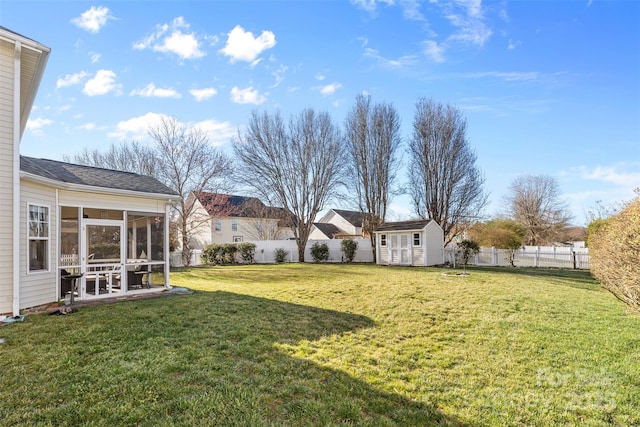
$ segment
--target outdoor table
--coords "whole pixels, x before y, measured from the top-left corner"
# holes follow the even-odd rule
[[[151,271],[149,270],[141,270],[133,272],[135,275],[139,275],[141,279],[141,286],[146,288],[150,288],[151,286]],[[147,275],[147,279],[146,284],[143,278],[145,274]]]

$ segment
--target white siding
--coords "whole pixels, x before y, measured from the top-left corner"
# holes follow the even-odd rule
[[[412,265],[417,266],[424,266],[425,264],[425,249],[422,245],[422,247],[412,247]],[[424,233],[421,233],[421,239],[424,239]]]
[[[432,221],[425,227],[425,240],[427,255],[427,260],[426,265],[428,266],[444,264],[444,234],[442,229],[438,224]]]
[[[12,186],[14,170],[13,166],[14,152],[15,148],[13,139],[14,127],[14,44],[0,39],[0,243],[0,295],[0,314],[12,313],[13,285],[12,275],[13,267],[13,191]]]
[[[193,210],[190,217],[189,226],[191,229],[191,236],[190,243],[192,249],[202,249],[211,243],[213,223],[208,214],[200,202],[196,200],[196,205]]]
[[[20,308],[28,308],[48,303],[56,300],[56,272],[57,248],[57,211],[55,197],[55,189],[32,183],[21,181],[20,217]],[[28,260],[27,247],[28,243],[27,228],[27,216],[28,204],[32,204],[49,207],[49,266],[48,271],[28,273]]]

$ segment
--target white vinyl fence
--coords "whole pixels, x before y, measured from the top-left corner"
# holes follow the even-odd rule
[[[298,250],[295,240],[264,240],[262,241],[250,241],[256,245],[254,263],[275,263],[275,251],[278,249],[284,249],[287,253],[286,262],[298,262]],[[327,262],[332,263],[340,263],[344,261],[341,246],[342,239],[330,239],[326,240],[308,240],[305,251],[305,262],[313,263],[313,261],[310,251],[311,247],[315,242],[326,243],[329,249],[329,258]],[[356,263],[369,263],[373,262],[373,256],[371,247],[371,243],[369,239],[353,239],[359,244],[353,262]],[[201,258],[202,250],[192,250],[191,265],[194,266],[202,264]],[[182,260],[180,252],[171,253],[171,267],[178,267],[182,265]],[[238,253],[237,260],[240,264],[243,261]]]
[[[556,268],[579,269],[590,269],[588,248],[578,247],[531,246],[526,246],[513,252],[513,259],[515,267],[539,267]],[[505,249],[487,248],[481,248],[479,254],[470,260],[469,264],[481,266],[510,266],[511,264],[509,259],[511,251]],[[450,245],[445,248],[445,262],[456,265],[462,263],[460,252],[456,245]]]

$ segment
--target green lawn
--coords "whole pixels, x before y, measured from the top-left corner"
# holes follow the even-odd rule
[[[185,269],[171,274],[172,284],[196,290],[191,294],[82,308],[67,316],[32,315],[22,322],[0,327],[0,417],[0,425],[209,426],[316,426],[529,425],[640,425],[640,317],[598,286],[587,272],[534,269],[468,268],[469,276],[456,276],[452,269],[394,268],[365,265],[312,265],[286,264]]]

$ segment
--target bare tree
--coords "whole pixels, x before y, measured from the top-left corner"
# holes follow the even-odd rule
[[[244,134],[240,134],[234,144],[234,152],[239,164],[239,179],[261,195],[263,199],[281,206],[294,217],[295,223],[292,228],[298,249],[299,261],[304,263],[304,252],[313,221],[329,200],[336,195],[344,170],[343,140],[340,131],[333,123],[328,113],[317,113],[312,109],[306,109],[296,116],[292,116],[287,128],[279,113],[271,115],[266,112],[261,115],[253,111]]]
[[[346,119],[346,133],[350,161],[349,168],[349,187],[354,189],[359,209],[363,214],[363,230],[367,232],[371,238],[374,262],[376,258],[374,229],[384,222],[399,162],[397,153],[401,143],[400,130],[400,118],[393,105],[385,103],[372,104],[370,95],[358,95],[353,106]]]
[[[509,189],[509,193],[504,199],[506,209],[510,216],[525,229],[525,244],[535,246],[550,243],[557,240],[558,235],[568,226],[571,217],[567,211],[567,204],[561,199],[558,183],[554,178],[544,175],[524,175],[513,180]]]
[[[193,197],[188,197],[190,193],[198,193],[204,191],[216,192],[221,189],[229,186],[227,179],[232,172],[230,159],[223,153],[210,144],[206,132],[198,128],[191,127],[178,121],[172,117],[163,117],[157,125],[149,127],[149,134],[155,143],[157,178],[178,193],[180,197],[175,207],[182,241],[182,255],[184,265],[189,265],[191,256],[190,238],[193,232],[200,224],[191,220],[195,206]]]
[[[282,238],[286,233],[282,230],[291,226],[292,222],[284,209],[268,206],[263,203],[257,198],[250,198],[248,201],[246,220],[243,225],[243,230],[251,240],[277,240]]]
[[[64,154],[63,160],[68,162],[90,166],[110,169],[157,177],[157,167],[156,154],[154,148],[134,141],[133,142],[120,144],[112,143],[107,151],[101,151],[97,149],[91,150],[86,148],[80,153],[69,156]]]
[[[466,121],[458,109],[449,105],[444,105],[422,98],[417,102],[413,126],[413,134],[408,147],[409,182],[408,187],[413,203],[415,213],[422,218],[435,220],[443,228],[446,242],[450,242],[464,224],[478,218],[482,210],[487,205],[487,196],[483,190],[484,178],[476,164],[476,155],[470,146],[466,136]]]

